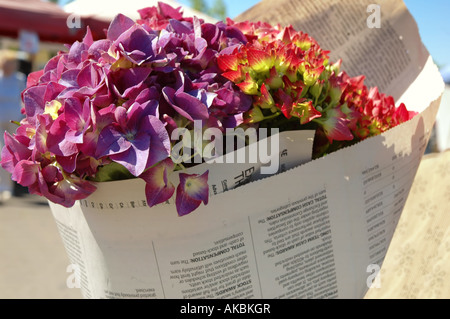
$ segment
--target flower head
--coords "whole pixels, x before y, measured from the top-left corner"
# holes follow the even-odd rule
[[[181,216],[188,214],[199,207],[202,202],[206,205],[208,202],[209,191],[208,182],[208,171],[207,171],[201,175],[193,174],[187,174],[181,173],[179,174],[180,182],[177,188],[176,197],[176,205],[178,213]]]
[[[174,169],[174,165],[173,161],[169,157],[156,165],[150,168],[140,175],[139,177],[143,179],[146,183],[145,192],[147,200],[148,205],[151,207],[166,201],[170,199],[174,193],[175,189],[174,185],[170,182],[169,177]]]
[[[113,19],[103,39],[94,41],[89,27],[84,38],[70,45],[47,62],[44,69],[30,74],[22,96],[25,116],[14,134],[5,133],[1,166],[11,173],[13,180],[29,188],[31,193],[41,195],[56,203],[68,207],[93,193],[96,189],[93,183],[114,178],[141,178],[146,182],[145,191],[149,207],[169,200],[175,193],[175,187],[171,180],[172,173],[183,168],[170,157],[175,142],[170,134],[179,128],[193,130],[195,120],[223,132],[228,128],[252,126],[276,127],[282,129],[316,129],[314,156],[318,157],[342,147],[380,133],[411,118],[415,113],[409,112],[403,104],[396,108],[393,98],[364,85],[364,76],[352,77],[340,70],[341,62],[331,63],[327,54],[312,37],[289,26],[283,27],[261,22],[235,22],[230,19],[213,24],[194,17],[184,17],[181,10],[160,2],[157,6],[139,10],[141,18],[135,21],[121,14]],[[180,171],[175,200],[179,216],[189,214],[203,203],[208,204],[208,173],[190,175]]]

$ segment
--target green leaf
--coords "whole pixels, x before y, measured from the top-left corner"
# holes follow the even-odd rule
[[[99,168],[95,177],[92,181],[99,182],[103,182],[121,180],[130,179],[135,178],[125,167],[115,162],[111,162],[110,164],[103,166]]]

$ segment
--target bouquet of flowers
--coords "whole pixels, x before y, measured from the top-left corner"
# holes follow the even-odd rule
[[[134,21],[122,15],[117,15],[110,25],[105,38],[94,42],[89,28],[84,39],[69,46],[67,52],[60,52],[48,62],[44,69],[29,75],[26,88],[22,94],[25,118],[19,123],[15,134],[4,133],[5,145],[2,151],[1,166],[12,174],[12,179],[29,189],[30,193],[44,196],[52,202],[68,207],[92,194],[98,182],[141,177],[146,183],[145,190],[148,206],[154,206],[175,196],[178,215],[184,215],[193,211],[202,203],[208,203],[208,170],[203,174],[185,174],[183,165],[174,160],[172,152],[175,144],[172,133],[179,128],[192,130],[195,121],[201,121],[203,129],[215,128],[223,132],[228,128],[278,128],[282,130],[315,129],[313,157],[317,158],[385,131],[413,117],[415,113],[408,111],[403,104],[396,107],[393,98],[364,85],[364,76],[352,77],[340,70],[341,62],[331,63],[327,54],[312,37],[290,27],[262,23],[225,21],[211,24],[194,17],[183,17],[181,11],[160,2],[158,6],[140,10],[141,19]],[[179,183],[176,188],[169,178],[171,173],[179,170]]]

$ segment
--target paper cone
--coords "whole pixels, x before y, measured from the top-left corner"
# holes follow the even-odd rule
[[[210,197],[208,204],[188,215],[178,218],[173,202],[150,208],[146,204],[143,180],[131,180],[101,183],[94,194],[70,208],[50,204],[71,261],[79,268],[78,282],[86,298],[362,298],[370,287],[377,284],[375,278],[382,263],[403,208],[433,127],[444,85],[439,72],[420,41],[417,32],[397,34],[406,30],[414,23],[405,8],[389,0],[385,5],[393,8],[383,21],[385,29],[355,31],[345,48],[358,48],[371,35],[391,41],[389,55],[393,60],[390,72],[375,69],[387,66],[372,64],[371,71],[382,87],[410,109],[421,112],[411,120],[375,137],[271,177],[265,178]],[[347,12],[343,8],[357,8],[354,1],[333,3],[333,13],[328,16],[330,23]],[[409,59],[403,67],[395,63],[396,54],[400,59],[406,53],[398,50],[408,50]],[[345,54],[355,61],[342,46],[336,52]],[[396,31],[396,43],[392,38],[391,30]],[[261,5],[270,6],[268,1],[263,1]],[[250,11],[243,16],[252,16]]]

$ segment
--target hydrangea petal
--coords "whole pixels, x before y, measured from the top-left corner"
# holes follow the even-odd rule
[[[109,125],[104,128],[101,132],[98,137],[96,155],[97,159],[98,158],[109,155],[117,154],[123,152],[127,150],[131,147],[131,143],[127,140],[119,130],[114,127],[114,125]]]
[[[354,137],[350,130],[348,126],[349,121],[344,116],[342,112],[337,109],[333,109],[328,111],[324,117],[317,118],[313,120],[321,124],[322,127],[330,143],[334,140],[341,141],[346,141],[353,140]]]
[[[29,159],[32,153],[30,149],[25,145],[19,142],[19,140],[6,131],[4,134],[5,145],[2,150],[2,157],[1,164],[3,168],[11,173],[13,172],[15,166],[20,160],[25,159]]]
[[[40,79],[44,73],[44,70],[38,70],[40,71],[35,71],[30,73],[27,78],[26,88],[30,88],[30,87],[38,85]]]
[[[130,144],[130,147],[126,151],[111,155],[110,156],[111,160],[115,161],[123,166],[134,176],[139,176],[145,170],[149,152],[148,148],[139,149],[135,144]]]
[[[44,112],[45,106],[44,96],[46,91],[46,86],[35,86],[26,90],[23,95],[25,110],[26,114],[29,119],[33,119],[37,114],[41,114]]]
[[[149,130],[151,138],[150,141],[150,152],[146,168],[152,166],[158,162],[163,160],[169,156],[171,151],[171,144],[170,140],[169,135],[163,123],[156,117],[150,115],[149,120],[150,127]]]
[[[201,202],[200,200],[196,200],[189,196],[183,190],[180,186],[178,186],[176,194],[176,205],[177,211],[179,216],[183,216],[188,214],[195,210],[200,206]]]
[[[179,216],[182,216],[190,213],[194,210],[199,207],[202,201],[206,205],[208,202],[209,193],[208,180],[208,175],[209,171],[207,171],[201,175],[195,174],[189,174],[181,173],[179,174],[180,182],[177,188],[176,201],[176,205]]]
[[[52,199],[52,201],[65,207],[72,207],[76,200],[80,200],[85,198],[95,192],[96,188],[91,182],[85,180],[79,179],[64,179],[59,182],[54,184],[51,188],[47,188],[43,194],[45,196]]]
[[[34,184],[37,180],[37,176],[39,169],[40,165],[32,161],[26,160],[22,160],[17,163],[14,169],[14,171],[11,177],[12,179],[21,185],[27,187]]]
[[[107,34],[107,38],[110,40],[115,40],[123,33],[134,25],[135,25],[135,22],[131,19],[122,14],[117,14],[111,23],[108,29]]]
[[[164,96],[166,100],[173,108],[176,111],[181,115],[188,119],[192,121],[197,120],[208,119],[209,115],[207,106],[200,101],[195,97],[188,94],[184,92],[177,93],[173,88],[169,87],[165,87],[162,91]]]
[[[72,154],[74,155],[63,157],[65,156],[55,156],[56,160],[66,172],[71,173],[75,172],[76,168],[78,154]]]
[[[174,166],[173,162],[169,157],[167,159],[150,168],[138,177],[142,178],[146,182],[145,191],[147,202],[150,207],[161,203],[166,201],[172,197],[175,191],[174,185],[170,182],[168,178],[169,174],[173,172]]]
[[[53,123],[50,128],[48,132],[47,141],[47,146],[50,151],[56,155],[63,156],[70,156],[78,152],[78,149],[76,144],[69,141],[65,138],[65,135],[69,129],[63,117],[58,117]]]

